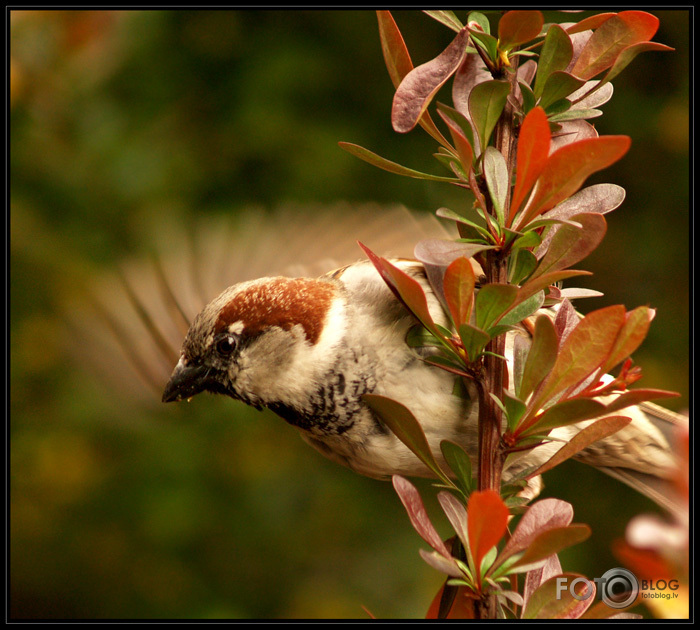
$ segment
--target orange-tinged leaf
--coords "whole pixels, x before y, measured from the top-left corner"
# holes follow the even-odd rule
[[[547,160],[527,205],[524,210],[517,229],[522,229],[534,218],[552,208],[576,192],[590,175],[609,166],[620,159],[629,149],[632,140],[627,136],[605,136],[596,138],[590,138],[566,145],[554,152]]]
[[[517,175],[510,208],[508,225],[511,225],[514,217],[540,175],[548,158],[551,138],[551,134],[546,114],[542,108],[538,106],[532,109],[525,118],[521,127],[518,141],[517,154]]]
[[[654,311],[647,307],[643,306],[635,309],[627,313],[625,322],[620,332],[609,357],[602,367],[603,372],[608,372],[616,365],[631,355],[639,346],[645,338],[654,315]]]
[[[465,586],[459,586],[449,611],[445,618],[450,619],[476,619],[475,604],[476,599],[473,595],[470,597],[471,592]],[[439,590],[432,602],[426,615],[426,619],[440,619],[439,612],[445,586],[444,584]]]
[[[542,13],[537,10],[513,10],[505,13],[501,18],[498,25],[499,48],[502,50],[509,50],[515,46],[526,43],[538,36],[542,28],[544,21]]]
[[[607,20],[595,31],[582,50],[572,70],[572,74],[586,80],[590,79],[604,70],[611,67],[621,52],[627,47],[640,42],[649,41],[657,31],[659,23],[658,18],[646,12],[640,11],[624,11]]]
[[[674,49],[668,46],[654,42],[641,42],[627,47],[618,55],[609,71],[605,75],[596,89],[615,78],[639,53],[647,51],[673,51]]]
[[[477,573],[480,569],[481,561],[488,551],[501,540],[506,530],[509,512],[507,507],[497,492],[491,489],[483,491],[475,491],[470,496],[467,508],[467,524],[470,548]]]
[[[376,11],[377,16],[382,50],[386,66],[393,84],[396,89],[403,79],[413,68],[413,64],[403,38],[390,11]]]
[[[415,68],[404,77],[394,96],[392,108],[392,123],[394,130],[400,133],[406,133],[414,127],[438,90],[458,68],[465,56],[469,35],[469,31],[465,28],[460,32],[446,49],[437,57]]]
[[[550,470],[564,461],[572,457],[596,441],[606,438],[620,430],[626,426],[631,422],[631,418],[624,416],[610,416],[596,421],[579,432],[572,438],[547,461],[535,471],[527,477],[532,478],[542,474]]]
[[[625,310],[623,305],[612,305],[592,312],[585,316],[573,330],[561,346],[555,364],[531,403],[528,418],[539,411],[539,409],[546,401],[569,388],[578,384],[606,361],[625,319]]]
[[[443,282],[443,287],[446,301],[453,321],[457,327],[464,323],[468,323],[473,305],[476,280],[472,266],[468,258],[461,257],[454,260],[446,269]]]
[[[605,22],[617,14],[614,13],[603,13],[591,16],[567,28],[566,31],[569,34],[573,34],[589,30],[593,30],[598,28]]]
[[[645,401],[679,396],[680,394],[676,392],[657,389],[639,388],[627,391],[619,396],[616,400],[607,405],[607,412],[622,410],[630,406],[638,404]]]

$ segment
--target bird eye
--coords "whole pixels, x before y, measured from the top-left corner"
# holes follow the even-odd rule
[[[227,356],[231,354],[234,350],[236,346],[236,338],[232,336],[228,336],[221,339],[216,343],[216,350],[219,354],[223,356]]]

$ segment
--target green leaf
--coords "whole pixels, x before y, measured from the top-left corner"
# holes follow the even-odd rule
[[[519,389],[515,389],[519,399],[526,400],[548,374],[554,365],[557,356],[559,341],[554,325],[547,315],[540,315],[536,320],[532,343],[523,371],[523,374]]]
[[[507,419],[507,426],[510,431],[514,431],[526,410],[526,406],[524,402],[504,391],[504,403]]]
[[[465,323],[459,327],[459,334],[465,349],[468,358],[471,362],[475,361],[482,352],[487,343],[490,341],[490,336],[484,331],[469,324]]]
[[[607,20],[594,32],[582,50],[572,70],[573,74],[584,79],[590,79],[604,70],[612,66],[617,58],[624,49],[640,42],[649,41],[657,31],[659,23],[658,18],[648,13],[640,11],[623,11]]]
[[[620,159],[630,147],[630,138],[626,136],[604,136],[596,138],[589,138],[563,146],[552,154],[547,160],[517,227],[520,231],[535,217],[552,208],[575,193],[592,173],[604,169]]]
[[[449,478],[440,468],[431,451],[424,433],[422,427],[408,408],[396,401],[386,397],[374,394],[363,394],[362,401],[371,408],[391,430],[401,442],[405,445],[442,481],[450,486],[454,485]]]
[[[524,249],[514,250],[510,260],[509,281],[514,284],[521,284],[525,279],[529,277],[536,267],[538,262],[536,257],[531,251]]]
[[[551,105],[573,93],[586,82],[564,71],[556,71],[551,73],[546,82],[543,89],[539,105],[548,111]]]
[[[505,216],[504,212],[507,195],[510,188],[510,184],[507,165],[505,159],[501,153],[493,147],[487,147],[483,154],[483,172],[496,215],[499,226],[505,226]]]
[[[466,497],[471,492],[472,486],[472,470],[471,461],[464,449],[455,443],[444,439],[440,444],[443,456],[448,465],[455,475],[456,479],[461,485]],[[465,539],[462,543],[466,543]]]
[[[442,218],[449,219],[461,224],[466,225],[474,229],[477,233],[480,236],[484,239],[489,239],[489,232],[482,226],[477,224],[463,216],[450,209],[442,207],[436,211],[436,215]]]
[[[498,45],[497,38],[492,35],[484,33],[480,31],[475,31],[470,28],[470,34],[474,43],[485,52],[485,56],[494,62],[498,56]]]
[[[459,179],[455,177],[446,177],[433,175],[417,171],[388,160],[358,145],[346,142],[338,142],[340,147],[355,156],[379,168],[399,175],[432,181],[447,182],[459,182]]]
[[[502,316],[510,307],[516,299],[518,292],[518,288],[513,285],[498,283],[492,283],[484,286],[478,291],[475,300],[476,326],[482,330],[486,330]]]
[[[471,117],[478,135],[482,152],[487,145],[492,133],[505,105],[507,97],[510,91],[510,84],[506,81],[492,80],[477,84],[472,90],[469,99],[469,109]]]
[[[558,25],[554,24],[548,29],[540,55],[534,89],[534,93],[536,97],[540,97],[546,82],[549,77],[553,72],[566,70],[573,56],[573,45],[570,38],[564,30]]]
[[[536,102],[536,98],[532,90],[528,85],[521,81],[518,82],[521,91],[522,97],[522,109],[525,114],[529,113],[535,106]]]
[[[544,302],[544,291],[540,291],[512,307],[498,322],[504,326],[514,326],[535,313],[541,308]]]
[[[498,30],[499,46],[501,50],[507,51],[514,47],[525,43],[535,38],[539,35],[544,23],[544,19],[542,13],[536,10],[513,10],[505,13],[501,18],[498,25]]]
[[[453,11],[445,10],[424,10],[423,12],[440,23],[457,32],[460,32],[464,27]]]
[[[448,266],[443,279],[443,289],[450,314],[456,327],[469,322],[474,299],[474,291],[476,280],[471,263],[467,257],[461,257],[456,259]]]
[[[442,347],[440,340],[436,339],[434,335],[421,324],[417,324],[411,327],[408,332],[406,338],[406,343],[411,347],[417,348],[420,347]]]
[[[602,111],[597,109],[589,108],[578,108],[574,109],[569,109],[560,113],[553,114],[549,118],[550,122],[563,122],[577,120],[586,120],[598,117],[602,115]]]
[[[465,27],[442,53],[430,61],[415,68],[404,77],[394,96],[392,108],[392,126],[396,132],[405,133],[411,130],[418,121],[439,89],[457,69],[465,57],[469,33]]]
[[[470,28],[474,28],[474,22],[485,34],[490,34],[490,24],[489,20],[486,15],[477,11],[473,11],[468,14],[467,20],[467,24]]]

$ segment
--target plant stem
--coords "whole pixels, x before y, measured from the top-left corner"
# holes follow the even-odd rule
[[[500,493],[501,479],[505,455],[501,442],[502,411],[494,401],[492,395],[503,400],[503,392],[507,385],[507,367],[505,361],[499,357],[505,355],[505,335],[499,335],[490,341],[485,349],[491,354],[484,354],[483,365],[483,377],[478,387],[479,391],[479,490],[492,489]],[[516,139],[514,131],[514,110],[510,102],[507,102],[495,129],[495,145],[504,157],[508,168],[510,182],[515,164]],[[507,258],[502,251],[497,249],[486,252],[484,270],[487,283],[507,283]],[[489,595],[476,604],[476,617],[482,619],[495,619],[497,615],[496,595]],[[509,75],[512,95],[517,84],[515,72]],[[506,201],[506,209],[510,205],[510,189]]]
[[[479,490],[492,489],[499,492],[502,470],[505,456],[500,445],[502,412],[491,396],[503,399],[503,391],[507,386],[507,367],[501,356],[505,355],[505,335],[500,335],[490,341],[486,348],[491,354],[484,355],[483,366],[483,377],[479,389]],[[513,171],[515,163],[516,140],[514,130],[514,109],[508,101],[495,129],[495,145],[505,158],[510,177]],[[486,253],[484,269],[487,283],[507,283],[507,258],[500,250],[492,250]],[[508,76],[512,86],[511,93],[517,83],[515,72]],[[510,195],[509,191],[506,206],[507,208]]]

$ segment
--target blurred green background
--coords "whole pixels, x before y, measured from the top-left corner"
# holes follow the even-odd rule
[[[443,205],[460,211],[465,202],[456,188],[401,178],[371,167],[338,149],[339,139],[357,143],[414,168],[441,173],[431,156],[435,143],[419,130],[402,137],[392,133],[389,118],[393,90],[384,66],[373,11],[245,11],[11,11],[11,322],[11,464],[10,615],[15,618],[365,618],[363,606],[380,618],[422,617],[442,579],[418,557],[419,540],[389,484],[362,478],[317,456],[281,420],[217,397],[202,397],[191,405],[134,407],[94,377],[89,367],[72,362],[66,348],[82,339],[66,336],[59,307],[75,284],[74,270],[113,266],[123,256],[145,250],[143,225],[149,220],[235,213],[254,204],[269,209],[288,202],[380,201],[431,212]],[[595,274],[588,283],[606,296],[578,304],[584,310],[620,302],[631,308],[645,303],[659,309],[649,337],[634,357],[646,372],[642,385],[682,392],[669,406],[683,410],[688,406],[689,134],[689,11],[656,11],[662,22],[655,40],[674,47],[675,53],[643,53],[615,82],[615,94],[595,123],[600,133],[630,134],[633,148],[622,161],[590,181],[613,181],[628,190],[625,204],[610,216],[604,245],[583,265]],[[562,555],[563,567],[595,577],[619,563],[608,550],[631,516],[654,507],[619,484],[581,465],[568,464],[547,477],[547,493],[574,502],[576,520],[593,526],[593,538]],[[416,65],[436,55],[451,39],[452,32],[416,11],[394,13]],[[573,16],[551,12],[545,18],[561,22]],[[446,533],[434,499],[428,507]]]

